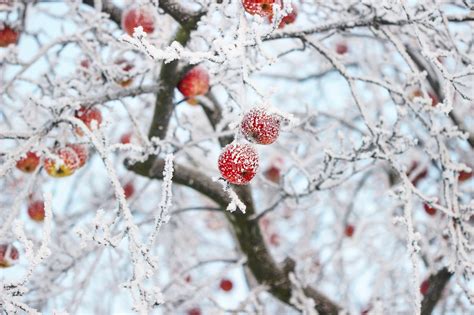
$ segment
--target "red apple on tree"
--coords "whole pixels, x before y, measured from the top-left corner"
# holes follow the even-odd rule
[[[280,168],[274,165],[272,165],[264,172],[264,176],[270,181],[274,182],[275,183],[279,183],[281,177],[281,173]]]
[[[468,172],[464,171],[461,171],[458,176],[458,178],[459,182],[463,182],[468,180],[472,177],[473,173],[473,171]]]
[[[128,132],[124,134],[120,137],[120,143],[125,144],[130,144],[131,142],[132,134],[133,136],[132,132]]]
[[[425,212],[431,216],[434,216],[435,215],[437,211],[436,208],[430,206],[430,205],[426,203],[425,202],[424,207]]]
[[[430,287],[430,283],[428,279],[427,279],[423,281],[420,286],[420,292],[422,295],[426,295],[428,292]]]
[[[344,232],[345,236],[350,237],[352,237],[355,231],[355,226],[351,224],[347,224],[344,229]]]
[[[47,158],[44,163],[44,167],[46,171],[50,176],[59,178],[60,177],[64,177],[72,175],[80,165],[80,160],[76,152],[72,148],[68,147],[65,147],[58,149],[56,153],[60,160],[60,164],[53,159]]]
[[[40,159],[38,155],[34,152],[30,151],[26,153],[26,156],[17,161],[16,166],[18,169],[26,173],[30,173],[34,172],[40,163]]]
[[[30,202],[27,209],[28,214],[31,219],[38,222],[42,222],[44,220],[45,214],[45,210],[44,201],[40,200],[37,200]]]
[[[83,121],[86,126],[90,129],[94,121],[96,122],[98,128],[102,122],[102,115],[100,110],[94,107],[87,107],[81,106],[80,109],[75,112],[75,117]],[[84,133],[80,128],[76,128],[76,133],[81,136],[85,135],[84,134]]]
[[[280,4],[282,3],[278,0],[242,0],[242,4],[245,11],[252,15],[259,15],[263,17],[268,17],[272,15],[273,13],[273,8],[274,4]]]
[[[0,47],[6,47],[10,45],[11,44],[16,44],[18,41],[19,35],[18,31],[15,30],[9,26],[5,24],[0,22]]]
[[[125,184],[123,188],[124,190],[124,194],[126,199],[129,199],[132,195],[133,197],[134,191],[135,193],[135,188],[133,182],[130,181]]]
[[[223,178],[233,184],[240,185],[248,184],[255,175],[259,165],[259,157],[257,152],[253,146],[245,144],[232,143],[223,148],[218,160],[218,166]]]
[[[6,268],[11,266],[17,262],[19,258],[19,252],[16,247],[10,244],[0,244],[0,268]]]
[[[127,73],[134,68],[134,65],[129,61],[123,58],[118,58],[114,63],[121,68],[119,69],[126,74],[123,78],[116,80],[116,82],[120,85],[125,88],[129,86],[130,86],[133,81],[133,78],[128,75]]]
[[[280,130],[280,117],[274,114],[268,113],[265,109],[259,108],[254,108],[245,114],[242,120],[241,125],[241,129],[242,133],[247,140],[259,144],[270,144],[274,142],[278,138]]]
[[[89,151],[86,145],[80,144],[68,144],[67,147],[68,147],[74,150],[74,151],[77,155],[79,159],[79,168],[84,166],[87,161],[89,157]]]
[[[298,14],[297,9],[297,7],[292,3],[291,5],[292,9],[291,13],[288,14],[283,17],[280,22],[278,26],[280,29],[285,27],[286,25],[291,24],[295,22]],[[273,20],[273,15],[272,13],[269,17],[269,21],[272,22]]]
[[[187,98],[188,103],[193,104],[193,105],[197,104],[196,96],[203,95],[207,93],[209,89],[209,76],[207,72],[202,66],[196,66],[188,71],[182,78],[178,83],[177,87],[180,92]]]
[[[220,283],[220,287],[223,291],[228,292],[232,290],[233,286],[233,282],[231,280],[227,279],[222,279]]]
[[[141,26],[144,32],[148,34],[153,33],[155,29],[155,20],[153,15],[150,10],[149,10],[144,7],[140,7],[138,8],[132,8],[124,10],[122,18],[122,28],[128,35],[133,36],[134,30],[137,27]]]
[[[187,311],[187,315],[201,315],[201,311],[200,308],[196,307],[192,308]]]
[[[340,42],[336,44],[336,53],[340,55],[346,54],[348,51],[348,46],[346,42]]]

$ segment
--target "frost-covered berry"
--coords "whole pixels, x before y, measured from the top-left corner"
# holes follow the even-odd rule
[[[133,81],[133,78],[128,75],[127,73],[131,71],[134,67],[134,65],[129,61],[123,58],[119,58],[113,63],[118,66],[119,66],[121,71],[125,73],[124,77],[120,78],[115,81],[124,88],[130,86]]]
[[[67,147],[68,147],[74,150],[74,151],[77,155],[79,159],[79,168],[85,165],[89,157],[89,151],[87,146],[82,144],[68,144]]]
[[[352,237],[355,231],[355,226],[351,224],[347,224],[345,227],[344,232],[345,236],[350,237]]]
[[[432,216],[434,216],[436,213],[436,208],[430,206],[429,204],[425,203],[424,205],[424,209],[426,213]]]
[[[241,130],[243,134],[248,141],[260,144],[270,144],[274,142],[278,137],[280,130],[280,120],[279,116],[273,114],[267,113],[267,111],[263,109],[258,108],[254,108],[244,115],[241,124]]]
[[[187,311],[187,315],[201,315],[201,311],[200,308],[196,307],[192,308]]]
[[[152,33],[155,29],[155,21],[152,13],[144,7],[139,8],[132,8],[124,11],[122,18],[122,28],[128,35],[133,36],[134,30],[137,27],[142,26],[144,32],[148,34]]]
[[[343,42],[341,42],[336,44],[336,53],[340,55],[343,55],[347,53],[348,51],[348,47],[347,43]]]
[[[27,212],[30,218],[35,221],[40,222],[44,220],[45,214],[44,202],[41,200],[35,200],[37,201],[33,201],[28,205]]]
[[[248,184],[255,175],[259,165],[259,157],[257,152],[253,146],[248,144],[230,144],[223,148],[218,160],[218,167],[223,177],[232,184],[241,185]]]
[[[223,291],[228,292],[232,290],[233,286],[233,282],[231,280],[227,279],[222,279],[220,283],[220,287]]]
[[[269,180],[275,183],[279,183],[281,177],[281,173],[280,168],[274,165],[272,165],[264,172],[264,176]]]
[[[458,180],[461,182],[463,182],[468,180],[472,177],[473,173],[472,171],[468,172],[464,171],[461,171],[458,176]]]
[[[10,244],[0,244],[0,268],[6,268],[11,266],[18,261],[19,257],[19,252],[16,247]]]
[[[0,23],[0,47],[6,47],[10,45],[11,44],[16,44],[18,40],[19,34],[18,32],[9,26],[6,25],[2,23]]]
[[[430,287],[430,283],[428,279],[427,279],[423,281],[420,286],[420,292],[422,295],[426,295],[428,292]]]
[[[102,121],[102,115],[100,110],[94,107],[86,107],[82,106],[80,109],[75,112],[75,117],[83,121],[86,126],[90,129],[94,120],[97,124],[97,127],[99,127]],[[76,133],[81,136],[85,135],[84,134],[83,131],[79,128],[76,128]]]
[[[135,191],[135,187],[133,183],[134,182],[128,182],[123,186],[125,198],[128,199],[133,195]]]
[[[281,20],[278,26],[280,29],[285,27],[286,25],[291,24],[295,22],[298,14],[297,7],[293,4],[291,4],[292,8],[292,12],[284,16]],[[273,15],[272,13],[269,17],[269,21],[272,22],[273,20]]]
[[[209,76],[207,72],[204,68],[200,66],[196,66],[186,73],[183,77],[179,82],[177,86],[178,90],[186,97],[190,99],[190,101],[188,100],[191,104],[195,104],[194,97],[206,94],[209,89]]]
[[[259,15],[265,17],[265,16],[270,17],[273,13],[273,5],[276,4],[280,4],[280,0],[242,0],[242,3],[244,10],[252,15]]]
[[[64,177],[72,175],[79,166],[80,164],[80,160],[76,152],[72,148],[68,147],[64,147],[59,149],[56,153],[61,161],[61,163],[57,163],[54,159],[45,159],[44,166],[45,169],[48,174],[53,177]]]
[[[129,144],[131,143],[131,139],[133,134],[132,132],[128,132],[124,134],[120,137],[120,143],[123,144]]]
[[[30,151],[26,153],[26,156],[17,161],[16,166],[18,169],[26,173],[32,173],[38,166],[40,162],[40,160],[39,156],[35,153]]]

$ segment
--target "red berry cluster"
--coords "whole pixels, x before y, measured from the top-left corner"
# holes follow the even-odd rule
[[[221,153],[218,160],[218,167],[223,177],[232,184],[241,185],[248,184],[255,175],[259,165],[259,157],[255,148],[249,144],[232,143],[226,146]],[[269,113],[263,109],[257,108],[250,111],[244,115],[240,127],[240,131],[249,142],[260,144],[271,144],[277,139],[280,131],[280,117],[274,114]]]

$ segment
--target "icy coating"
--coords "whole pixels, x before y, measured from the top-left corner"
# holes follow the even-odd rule
[[[203,95],[207,93],[209,88],[209,76],[206,70],[202,67],[196,66],[186,73],[178,84],[178,90],[186,97],[195,97],[193,96]]]
[[[260,144],[270,144],[276,141],[279,135],[280,127],[280,118],[276,115],[267,113],[264,109],[257,108],[251,110],[247,113],[243,117],[241,125],[241,130],[243,134],[248,141]]]
[[[76,153],[79,160],[79,166],[77,167],[81,167],[84,166],[87,161],[89,157],[89,151],[87,147],[87,146],[80,144],[69,144],[66,146],[74,150],[75,154]]]
[[[258,169],[259,161],[258,153],[252,145],[248,144],[228,144],[223,150],[218,159],[218,167],[223,177],[232,184],[241,185],[245,185],[249,183],[255,175]]]

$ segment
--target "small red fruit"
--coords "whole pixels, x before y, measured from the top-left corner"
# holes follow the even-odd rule
[[[134,67],[134,65],[129,61],[125,59],[121,58],[113,62],[117,65],[120,66],[121,71],[125,73],[126,73],[124,77],[120,79],[116,80],[116,82],[124,88],[130,86],[133,81],[133,78],[126,74],[131,71]]]
[[[129,144],[131,143],[132,133],[133,132],[128,132],[124,134],[123,134],[120,139],[120,143],[125,144]]]
[[[187,312],[187,315],[201,315],[201,311],[200,308],[196,307],[195,307],[191,309],[190,308]]]
[[[278,26],[280,29],[284,28],[286,25],[291,24],[295,22],[298,14],[297,9],[297,7],[293,4],[291,4],[292,8],[292,12],[284,16],[281,20]],[[272,22],[273,20],[273,14],[269,16],[269,21]]]
[[[425,212],[431,216],[434,216],[435,215],[437,211],[436,212],[436,208],[430,206],[430,205],[426,203],[425,202],[424,207]]]
[[[0,47],[6,47],[10,45],[11,44],[16,44],[18,41],[19,34],[17,31],[10,27],[1,23],[0,24]]]
[[[350,237],[352,237],[355,231],[355,229],[354,225],[351,224],[347,224],[345,227],[344,232],[345,236]]]
[[[132,8],[124,11],[122,18],[122,28],[128,35],[133,36],[134,30],[137,27],[142,26],[144,32],[148,34],[153,33],[155,28],[155,20],[151,11],[143,7],[139,8]]]
[[[272,15],[273,13],[273,5],[276,4],[280,4],[280,0],[242,0],[242,4],[245,11],[252,15],[256,15],[255,14],[259,15],[263,17],[267,16],[267,17]]]
[[[41,200],[35,200],[37,201],[32,201],[28,206],[27,212],[28,212],[29,217],[33,220],[38,222],[42,222],[44,220],[45,214],[44,202]]]
[[[68,144],[67,147],[68,147],[74,150],[74,151],[77,155],[79,159],[79,168],[85,165],[89,157],[89,151],[86,145],[78,144]]]
[[[44,166],[45,169],[48,174],[53,177],[65,177],[73,174],[80,164],[80,160],[77,154],[72,148],[68,147],[64,147],[59,149],[56,153],[62,162],[61,164],[57,164],[54,159],[45,159]]]
[[[275,246],[279,246],[280,244],[280,238],[278,234],[276,233],[272,233],[270,236],[270,237],[269,241],[271,245]]]
[[[254,108],[244,115],[241,124],[241,130],[243,134],[248,141],[260,144],[270,144],[274,142],[278,138],[280,130],[280,118],[276,115],[267,113],[264,109],[258,108]]]
[[[473,171],[468,172],[464,171],[461,171],[458,176],[458,180],[461,182],[467,181],[468,180],[472,177],[473,173]]]
[[[264,172],[264,175],[268,180],[273,182],[275,183],[279,183],[281,175],[280,173],[280,169],[276,166],[274,165],[270,167]]]
[[[227,279],[222,279],[220,283],[220,287],[223,291],[228,292],[232,290],[233,286],[233,282],[231,280]]]
[[[135,188],[132,182],[129,182],[125,184],[123,188],[124,190],[124,194],[126,199],[130,198],[134,193],[135,192]]]
[[[428,92],[428,96],[429,96],[432,102],[432,106],[435,107],[439,102],[438,96],[433,92]]]
[[[6,268],[11,266],[18,261],[19,257],[19,252],[13,245],[9,244],[0,244],[0,268]]]
[[[341,42],[336,44],[336,53],[340,55],[346,54],[348,51],[348,46],[345,42]]]
[[[179,82],[177,86],[178,90],[188,99],[188,103],[197,104],[197,103],[194,97],[206,94],[209,89],[209,76],[207,72],[204,68],[200,66],[196,66],[187,72]]]
[[[232,184],[241,185],[248,184],[255,175],[259,165],[259,157],[257,152],[254,147],[248,144],[230,144],[223,148],[218,160],[218,167],[223,177]]]
[[[21,159],[16,163],[16,167],[20,170],[26,173],[31,173],[35,171],[38,166],[40,162],[40,158],[39,157],[36,153],[30,151],[26,153],[26,156]]]
[[[427,294],[429,290],[430,284],[428,279],[427,279],[423,281],[420,286],[420,292],[422,295],[426,295]]]
[[[421,170],[417,170],[418,166],[418,162],[417,161],[413,161],[410,168],[407,173],[407,175],[409,178],[416,169],[417,171],[417,175],[411,179],[413,185],[416,186],[419,181],[424,178],[428,175],[428,170],[425,166],[425,168]]]
[[[86,126],[87,126],[90,130],[92,125],[93,121],[95,121],[97,125],[97,127],[99,127],[102,121],[102,115],[100,110],[94,107],[87,107],[81,106],[80,109],[75,112],[75,117],[83,121]],[[81,136],[85,135],[84,134],[83,131],[79,128],[76,128],[76,133]]]

